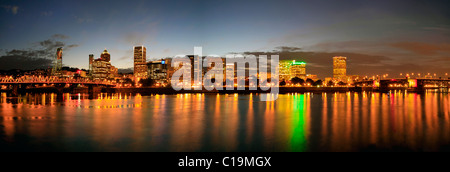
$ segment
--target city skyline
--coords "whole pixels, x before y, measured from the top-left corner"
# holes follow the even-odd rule
[[[62,5],[52,1],[36,2],[14,1],[3,1],[1,7],[2,28],[0,37],[1,61],[4,66],[14,57],[39,58],[53,58],[44,53],[49,50],[54,56],[54,48],[61,46],[65,48],[64,53],[64,65],[85,69],[89,68],[87,62],[78,58],[88,58],[88,54],[99,54],[105,47],[111,54],[111,62],[119,68],[129,68],[133,66],[133,46],[142,45],[147,47],[147,61],[183,54],[193,54],[193,46],[203,46],[206,55],[215,54],[222,56],[229,53],[260,54],[276,53],[280,55],[280,60],[289,59],[308,62],[308,73],[317,74],[322,78],[332,76],[332,62],[330,58],[336,56],[348,57],[348,74],[368,75],[383,74],[397,75],[401,73],[446,73],[450,64],[449,37],[450,33],[449,14],[445,9],[447,2],[398,1],[394,2],[345,1],[340,4],[329,4],[325,1],[308,3],[289,1],[276,2],[267,0],[257,4],[247,1],[239,3],[195,1],[191,2],[158,2],[134,1],[127,3],[118,1],[74,2],[66,2]],[[258,13],[256,9],[270,9],[274,9]],[[228,9],[233,9],[233,14],[223,13]],[[37,16],[38,20],[31,20]]]
[[[0,6],[0,100],[0,152],[159,152],[149,162],[152,169],[201,170],[269,170],[299,165],[299,160],[274,152],[448,152],[450,148],[450,1],[438,0],[338,0],[85,0],[1,0]],[[158,154],[164,152],[174,152],[167,158]]]

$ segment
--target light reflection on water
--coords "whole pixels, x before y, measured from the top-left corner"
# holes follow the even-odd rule
[[[429,151],[448,150],[450,143],[450,96],[446,93],[433,93],[417,94],[401,92],[386,94],[368,92],[360,93],[349,93],[295,94],[280,95],[276,102],[261,102],[258,95],[218,94],[189,94],[144,96],[127,94],[101,94],[90,100],[88,95],[80,94],[28,94],[12,98],[1,92],[0,107],[0,151],[159,151],[292,151],[296,152],[307,151],[367,151],[376,150]]]

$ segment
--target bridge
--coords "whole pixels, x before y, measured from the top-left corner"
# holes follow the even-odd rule
[[[450,79],[444,79],[438,78],[440,79],[418,78],[401,78],[399,79],[384,79],[380,80],[360,81],[355,83],[356,88],[357,87],[373,87],[380,90],[381,91],[386,91],[394,89],[406,89],[410,91],[418,92],[422,92],[428,90],[426,89],[431,89],[450,88]]]
[[[114,87],[116,84],[106,81],[94,81],[87,79],[83,78],[77,79],[62,78],[52,77],[21,77],[17,78],[7,77],[2,77],[0,80],[0,88],[3,90],[7,90],[11,91],[13,95],[18,95],[18,93],[22,91],[30,88],[47,87],[52,87],[56,88],[58,93],[62,93],[64,88],[67,87],[73,90],[80,85],[87,87],[89,93],[94,93],[95,88],[104,87]]]

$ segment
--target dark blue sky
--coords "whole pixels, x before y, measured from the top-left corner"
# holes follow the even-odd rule
[[[330,71],[320,72],[331,65],[321,56],[350,53],[355,57],[349,57],[349,63],[354,65],[354,73],[361,72],[360,66],[370,70],[367,74],[384,72],[391,73],[412,69],[434,72],[448,71],[450,64],[450,4],[445,1],[389,0],[382,1],[350,0],[296,0],[184,0],[145,1],[79,0],[74,1],[64,0],[54,1],[42,0],[2,0],[0,4],[0,48],[3,56],[12,50],[31,50],[42,48],[42,41],[49,40],[62,43],[67,47],[64,53],[64,64],[75,67],[87,68],[88,54],[93,54],[97,57],[106,48],[110,51],[113,65],[122,68],[132,67],[132,46],[142,44],[148,47],[147,58],[158,58],[174,56],[180,54],[193,54],[193,46],[203,46],[204,54],[213,54],[224,55],[230,52],[261,52],[271,51],[281,46],[300,47],[302,52],[312,52],[316,54],[300,54],[308,57],[297,57],[294,51],[293,57],[310,62],[311,72],[316,72],[322,75],[328,75]],[[420,69],[410,65],[421,64]],[[384,69],[379,68],[384,65]]]

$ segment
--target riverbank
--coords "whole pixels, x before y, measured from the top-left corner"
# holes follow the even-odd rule
[[[130,94],[128,93],[136,94],[138,93],[143,95],[160,94],[165,94],[204,93],[234,94],[236,93],[240,94],[261,93],[270,93],[270,90],[264,91],[259,88],[256,90],[242,90],[237,90],[237,87],[233,90],[217,90],[209,91],[204,89],[202,90],[183,90],[177,91],[170,87],[160,88],[162,87],[152,87],[130,88],[116,88],[100,87],[96,87],[90,92],[97,93],[123,93]],[[383,92],[391,90],[407,90],[407,88],[398,88],[386,90],[381,91],[376,88],[370,87],[279,87],[279,94],[296,93],[315,93],[352,92],[361,92],[365,91],[372,92]],[[39,88],[33,88],[23,89],[19,90],[19,93],[70,93],[74,94],[81,93],[88,94],[89,92],[88,88],[66,88],[44,87]],[[11,92],[11,90],[1,90],[0,92]]]

